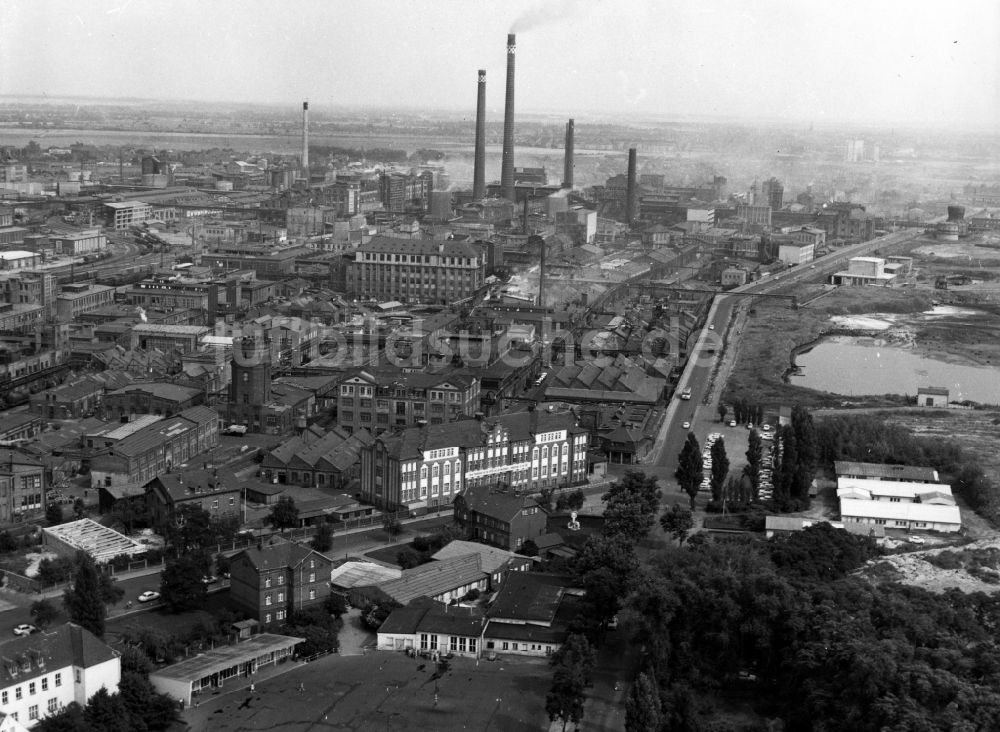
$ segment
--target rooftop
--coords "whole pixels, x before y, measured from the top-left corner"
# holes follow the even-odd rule
[[[288,648],[303,642],[304,638],[267,633],[261,633],[243,641],[232,645],[216,647],[209,651],[158,670],[151,672],[150,676],[185,681],[194,681],[237,665],[241,662],[261,657],[278,650]]]
[[[479,554],[474,553],[433,562],[403,571],[401,578],[381,583],[378,586],[385,594],[404,605],[419,597],[428,597],[432,598],[462,586],[484,579],[484,573],[481,567]]]
[[[0,642],[0,687],[5,688],[69,666],[88,668],[114,659],[118,654],[89,631],[73,623],[66,624],[28,636],[9,637]]]
[[[866,478],[938,483],[938,471],[929,467],[846,461],[835,461],[834,466],[837,476],[849,476]]]
[[[42,529],[43,540],[52,537],[88,554],[98,563],[106,562],[122,554],[130,555],[144,552],[149,548],[123,535],[88,518],[78,520]]]

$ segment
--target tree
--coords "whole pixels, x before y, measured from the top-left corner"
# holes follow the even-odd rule
[[[607,536],[621,535],[635,543],[646,536],[654,524],[661,494],[656,478],[637,471],[628,471],[623,478],[615,482],[601,498],[605,503],[603,533]]]
[[[796,452],[796,462],[791,482],[790,491],[792,497],[808,504],[809,499],[809,491],[815,474],[819,451],[816,432],[812,417],[807,408],[797,406],[792,409],[792,422],[791,426],[795,436]]]
[[[30,609],[30,614],[37,626],[42,629],[46,628],[54,622],[59,617],[59,611],[51,601],[44,598],[33,603]]]
[[[717,411],[719,415],[720,422],[725,422],[728,411],[727,405],[720,402],[717,407]]]
[[[693,432],[689,432],[678,458],[678,465],[675,475],[682,491],[689,495],[691,511],[695,511],[695,500],[704,477],[703,472],[703,461],[700,446],[697,438]]]
[[[84,708],[74,701],[69,703],[66,707],[52,714],[48,714],[37,721],[34,727],[32,727],[33,732],[94,732],[84,717]]]
[[[291,528],[298,525],[299,511],[295,504],[294,499],[289,496],[282,496],[273,507],[267,519],[270,524],[276,528],[280,529]]]
[[[539,553],[539,549],[537,545],[533,540],[529,538],[524,541],[516,553],[529,557],[536,557]]]
[[[591,676],[596,660],[596,655],[590,644],[584,636],[572,633],[553,655],[551,664],[554,668],[553,681],[545,703],[546,711],[551,721],[562,720],[564,732],[568,723],[579,724],[583,717],[586,688],[591,685]]]
[[[128,711],[120,695],[109,693],[106,687],[102,686],[90,699],[84,710],[84,719],[92,729],[104,732],[132,732],[133,727],[130,723]]]
[[[124,589],[118,585],[113,577],[108,574],[101,573],[99,577],[99,595],[102,602],[106,605],[113,605],[123,598],[125,593]]]
[[[184,555],[167,562],[161,576],[160,592],[163,600],[174,613],[200,608],[203,604],[207,593],[206,585],[200,581],[206,572],[204,557]]]
[[[60,504],[53,501],[48,503],[45,512],[45,517],[50,526],[60,525],[64,521],[63,510]]]
[[[78,552],[77,557],[78,566],[72,586],[66,589],[63,596],[63,603],[70,620],[91,632],[99,638],[103,638],[105,627],[106,607],[100,596],[100,579],[93,559],[85,552]]]
[[[156,691],[146,676],[135,672],[123,671],[118,687],[121,700],[129,719],[128,729],[132,732],[156,732],[170,728],[179,718],[177,707],[173,699]]]
[[[625,704],[625,726],[626,732],[659,732],[663,721],[659,691],[654,677],[643,671],[636,679],[631,688]]]
[[[321,553],[330,551],[333,544],[333,530],[332,525],[328,522],[324,521],[317,526],[317,531],[311,542],[312,548]]]
[[[720,436],[712,445],[711,450],[712,461],[711,476],[711,485],[712,499],[720,502],[723,498],[723,487],[729,472],[730,464],[725,447],[724,438]]]
[[[85,505],[83,499],[79,497],[74,500],[73,507],[74,516],[77,520],[83,518],[85,513]]]
[[[665,511],[659,520],[664,532],[678,540],[678,546],[682,545],[694,524],[693,516],[691,511],[675,503],[670,511]]]
[[[755,429],[750,432],[748,440],[748,448],[746,452],[747,464],[744,471],[750,479],[754,489],[758,489],[763,456],[763,441],[758,431]]]
[[[402,532],[402,525],[395,513],[387,512],[383,512],[383,528],[392,540]]]

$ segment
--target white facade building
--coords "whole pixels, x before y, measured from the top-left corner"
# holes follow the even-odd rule
[[[105,687],[109,693],[116,693],[121,676],[119,655],[109,646],[88,631],[72,623],[27,636],[13,637],[0,643],[0,711],[30,729],[42,718],[58,711],[74,701],[83,707],[97,691]]]

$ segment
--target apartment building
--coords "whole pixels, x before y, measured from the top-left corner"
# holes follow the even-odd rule
[[[292,542],[272,545],[251,547],[233,556],[230,567],[230,598],[236,606],[264,625],[284,622],[292,612],[320,604],[330,595],[331,559],[320,553]]]
[[[391,213],[402,213],[412,211],[424,211],[428,209],[433,188],[433,173],[426,171],[418,176],[395,173],[387,173],[382,175],[379,180],[379,192],[382,204],[385,210]]]
[[[403,302],[452,303],[469,298],[484,285],[486,274],[486,253],[484,248],[464,242],[373,237],[370,241],[359,246],[354,253],[354,259],[347,261],[345,269],[346,289],[350,298],[358,299],[397,300]]]
[[[487,419],[465,420],[437,425],[427,425],[377,437],[372,445],[362,450],[361,491],[364,499],[380,507],[405,508],[412,511],[433,510],[449,505],[467,488],[486,486],[507,488],[514,493],[533,493],[545,488],[578,484],[586,481],[587,430],[577,427],[575,417],[568,413],[554,414],[532,411],[502,415]]]
[[[480,380],[472,375],[451,372],[446,375],[421,373],[373,373],[362,371],[341,382],[337,413],[338,426],[350,433],[363,428],[377,434],[393,427],[408,427],[423,422],[440,424],[465,417],[472,417],[479,408],[480,392]]]

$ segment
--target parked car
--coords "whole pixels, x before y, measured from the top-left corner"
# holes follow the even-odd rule
[[[35,633],[39,632],[39,630],[36,626],[29,624],[21,624],[13,627],[13,634],[20,636],[26,636]]]
[[[761,429],[765,432],[769,432],[772,429],[770,424],[764,424]]]
[[[201,582],[207,585],[215,582],[219,579],[214,576],[204,576],[201,578]]]
[[[160,598],[160,593],[155,591],[146,591],[138,596],[138,601],[142,603],[155,601]]]
[[[908,538],[909,542],[920,545],[927,543],[924,537],[918,536],[912,536]]]
[[[684,421],[682,424],[682,428],[685,429],[689,429],[691,425],[692,424],[688,421]]]
[[[736,420],[734,419],[729,421],[729,427],[736,427],[737,425]]]

